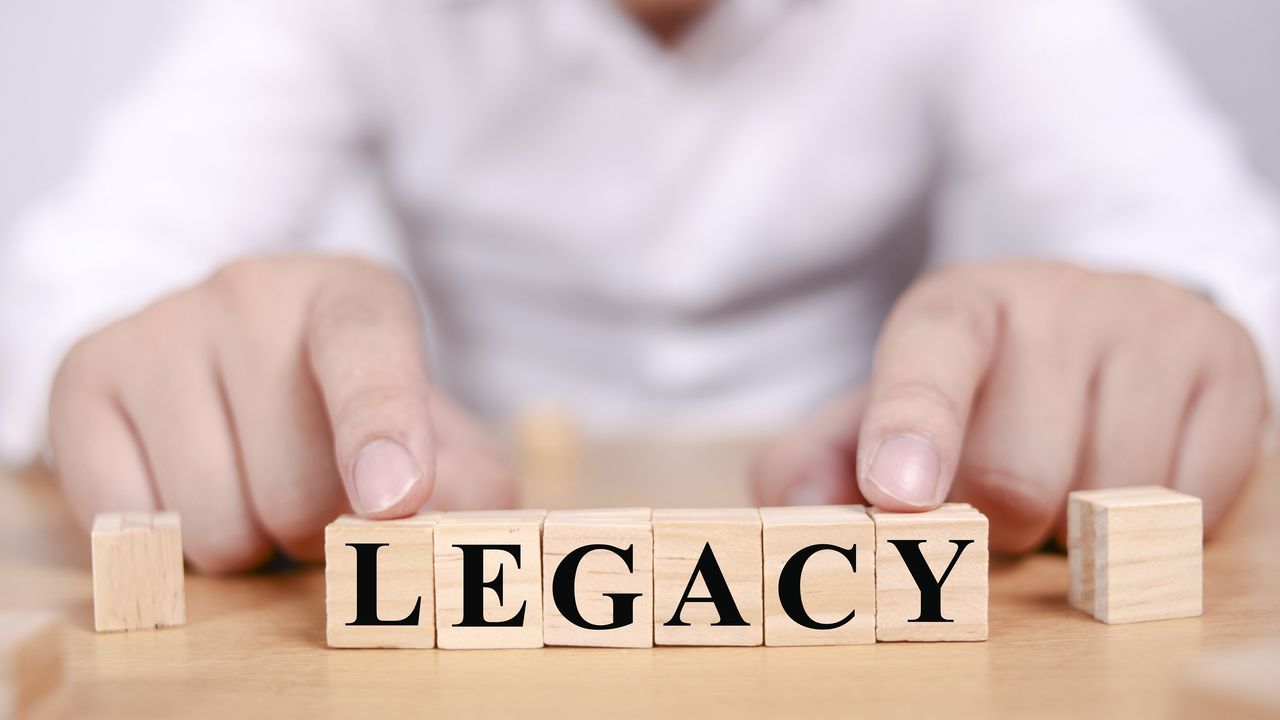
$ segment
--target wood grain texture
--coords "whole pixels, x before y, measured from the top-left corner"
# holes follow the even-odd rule
[[[444,514],[436,527],[435,551],[437,645],[449,649],[537,648],[543,646],[542,624],[543,620],[541,554],[541,530],[546,511],[540,510],[457,512]],[[484,619],[492,623],[505,621],[517,616],[523,607],[522,623],[518,626],[463,627],[464,592],[463,571],[463,545],[501,545],[518,547],[519,557],[497,549],[482,552],[482,576],[485,583],[501,577],[502,595],[489,588],[474,588],[483,597]]]
[[[764,508],[760,510],[763,528],[765,644],[772,646],[836,645],[868,644],[875,642],[875,526],[863,506],[846,506]],[[779,592],[779,580],[785,564],[800,550],[816,544],[831,545],[854,550],[854,563],[839,552],[828,550],[816,553],[804,564],[801,586],[802,607],[809,617],[820,623],[838,623],[853,611],[853,617],[840,627],[831,629],[811,629],[798,623],[784,610]]]
[[[763,641],[763,566],[760,513],[754,509],[711,509],[699,510],[657,509],[653,511],[655,645],[760,645]],[[682,608],[678,620],[686,625],[674,625],[676,611],[688,587],[690,597],[708,597],[708,591],[702,576],[690,585],[699,559],[708,546],[723,575],[738,613],[747,625],[716,625],[726,621],[711,602],[687,602]]]
[[[869,513],[875,523],[876,545],[876,635],[879,642],[912,641],[980,641],[988,639],[988,525],[986,517],[967,504],[947,503],[935,510],[921,513],[894,513],[872,508]],[[935,579],[941,579],[954,558],[956,562],[941,587],[941,615],[949,622],[918,622],[922,612],[922,590],[913,577],[895,541],[922,540],[919,550]],[[960,551],[954,541],[972,541]]]
[[[983,643],[884,643],[852,647],[595,649],[589,648],[468,652],[333,650],[325,645],[324,574],[319,565],[228,577],[191,574],[187,579],[189,623],[162,633],[94,633],[89,545],[49,476],[39,471],[0,476],[0,609],[50,609],[66,622],[66,717],[87,720],[128,717],[246,718],[264,716],[350,719],[354,717],[564,717],[568,706],[576,716],[620,719],[688,716],[750,718],[863,716],[913,718],[1171,718],[1179,713],[1189,666],[1261,636],[1280,637],[1280,467],[1280,456],[1269,459],[1219,532],[1205,546],[1204,615],[1155,623],[1105,625],[1068,606],[1066,555],[1048,552],[991,562],[990,639]],[[630,458],[648,457],[652,442],[630,445],[619,439],[587,446],[592,468],[582,494],[561,507],[704,502],[739,507],[749,493],[746,472],[756,444],[702,442],[665,449],[661,475],[644,486],[651,464],[629,465]],[[542,506],[548,496],[528,487],[525,502]]]
[[[1200,499],[1162,487],[1145,486],[1072,492],[1068,502],[1069,603],[1108,624],[1198,616],[1203,611],[1203,534],[1202,505]]]
[[[13,718],[24,717],[38,710],[61,683],[63,675],[62,636],[62,619],[52,612],[0,612],[0,718]]]
[[[547,515],[543,528],[543,572],[544,642],[548,645],[591,647],[621,647],[644,648],[653,646],[653,547],[650,509],[552,511]],[[566,555],[581,547],[599,544],[608,545],[631,553],[632,566],[629,571],[623,558],[609,551],[596,550],[584,555],[578,565],[575,586],[576,607],[583,620],[593,625],[609,625],[615,621],[613,600],[605,593],[624,593],[638,595],[630,601],[634,619],[630,625],[608,629],[594,629],[581,627],[565,618],[553,597],[554,577]]]
[[[104,513],[95,517],[91,538],[93,566],[95,629],[100,632],[149,629],[182,625],[186,620],[183,556],[180,523],[177,512],[153,513]]]
[[[377,521],[346,514],[335,520],[325,530],[326,637],[329,647],[352,648],[435,648],[434,553],[434,530],[440,513],[430,513],[402,519]],[[409,617],[416,609],[417,623],[410,625],[352,626],[357,616],[356,582],[357,552],[351,544],[386,544],[376,551],[377,618],[386,621],[396,621]]]

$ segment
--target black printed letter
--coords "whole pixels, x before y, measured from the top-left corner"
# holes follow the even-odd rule
[[[935,579],[920,550],[923,540],[889,540],[897,549],[907,566],[914,580],[921,592],[920,616],[907,622],[954,622],[943,617],[941,611],[941,588],[964,550],[974,540],[950,540],[957,548],[952,559],[940,578]]]
[[[578,566],[587,553],[597,550],[612,552],[623,560],[628,571],[634,572],[633,561],[633,545],[624,549],[604,544],[594,544],[577,548],[566,555],[557,568],[553,578],[552,593],[554,601],[561,614],[569,621],[579,627],[594,630],[612,630],[632,624],[634,620],[634,601],[641,593],[605,593],[612,601],[613,621],[604,625],[590,623],[583,618],[577,605],[575,585]]]
[[[841,553],[848,559],[851,569],[856,573],[856,544],[847,549],[831,544],[816,544],[804,548],[795,553],[785,564],[779,576],[778,587],[779,600],[785,612],[794,622],[806,628],[817,630],[828,630],[838,628],[846,624],[855,617],[855,609],[842,619],[832,623],[819,622],[810,617],[804,607],[801,595],[801,577],[805,563],[818,552],[828,550]]]
[[[510,619],[503,621],[487,621],[484,616],[484,606],[483,593],[485,589],[492,589],[501,603],[503,594],[502,577],[503,571],[501,565],[493,580],[484,581],[484,551],[491,550],[505,552],[511,555],[515,561],[516,567],[520,567],[520,546],[515,544],[504,545],[466,544],[468,545],[453,545],[463,552],[462,582],[463,600],[463,618],[453,627],[522,627],[527,604],[527,600],[521,604],[519,611]]]
[[[719,618],[712,626],[749,626],[740,613],[717,561],[708,543],[706,543],[682,597],[671,619],[663,625],[668,626],[689,626],[680,617],[686,602],[710,602],[715,605]],[[705,597],[690,598],[689,594],[699,574],[703,576],[709,595]]]
[[[389,543],[347,543],[356,550],[356,619],[346,624],[350,626],[410,626],[418,624],[421,605],[420,595],[408,616],[400,620],[382,620],[378,618],[377,605],[377,554],[379,549]]]

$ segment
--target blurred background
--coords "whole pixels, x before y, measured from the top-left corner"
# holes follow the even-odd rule
[[[160,47],[170,27],[189,0],[0,0],[0,233],[9,228],[20,211],[46,194],[71,172],[99,112],[134,82]],[[1228,115],[1244,138],[1256,166],[1276,185],[1280,185],[1280,92],[1276,91],[1275,68],[1280,68],[1280,3],[1275,0],[1143,0],[1201,86]],[[330,209],[331,216],[321,226],[320,247],[342,247],[339,238],[376,237],[389,254],[395,252],[392,226],[368,178],[355,178]]]

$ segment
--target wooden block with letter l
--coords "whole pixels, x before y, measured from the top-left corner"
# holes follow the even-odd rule
[[[1202,504],[1198,498],[1159,486],[1147,486],[1071,492],[1068,502],[1068,533],[1069,597],[1072,605],[1108,624],[1197,616],[1202,613],[1202,549],[1203,535]]]
[[[18,718],[48,707],[47,700],[61,684],[63,673],[60,618],[49,612],[0,612],[0,718]]]
[[[183,555],[179,515],[173,512],[150,513],[105,513],[96,515],[91,533],[94,610],[95,628],[98,632],[148,629],[181,625],[186,622]]]
[[[645,648],[653,646],[653,552],[651,510],[641,509],[551,511],[546,517],[543,528],[543,634],[546,645]]]
[[[498,648],[535,648],[543,646],[543,627],[541,538],[545,510],[454,512],[443,515],[436,529],[435,558],[437,645],[447,649]]]
[[[869,512],[875,523],[876,547],[876,637],[879,642],[908,641],[983,641],[988,637],[988,522],[986,517],[967,504],[947,503],[932,511],[900,514],[872,508]]]
[[[760,509],[763,529],[765,645],[776,646],[871,644],[876,640],[875,525],[862,505],[847,506],[773,507]]]
[[[760,513],[754,509],[683,510],[653,510],[654,576],[654,639],[656,645],[724,645],[753,646],[763,643],[763,563]]]
[[[327,643],[331,647],[356,648],[431,648],[435,646],[434,559],[434,533],[439,514],[433,513],[392,520],[370,520],[347,514],[332,522],[325,530]]]

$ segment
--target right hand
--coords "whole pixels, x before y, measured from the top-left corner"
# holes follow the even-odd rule
[[[50,433],[56,468],[72,508],[87,527],[98,512],[170,509],[181,512],[185,553],[196,568],[214,573],[249,569],[268,559],[274,547],[305,561],[322,557],[324,526],[350,508],[371,519],[412,515],[428,502],[442,509],[506,507],[514,504],[516,483],[496,444],[477,423],[433,386],[428,375],[419,313],[411,288],[394,272],[354,258],[297,257],[236,261],[194,288],[173,295],[80,341],[67,355],[55,381],[50,405]]]

